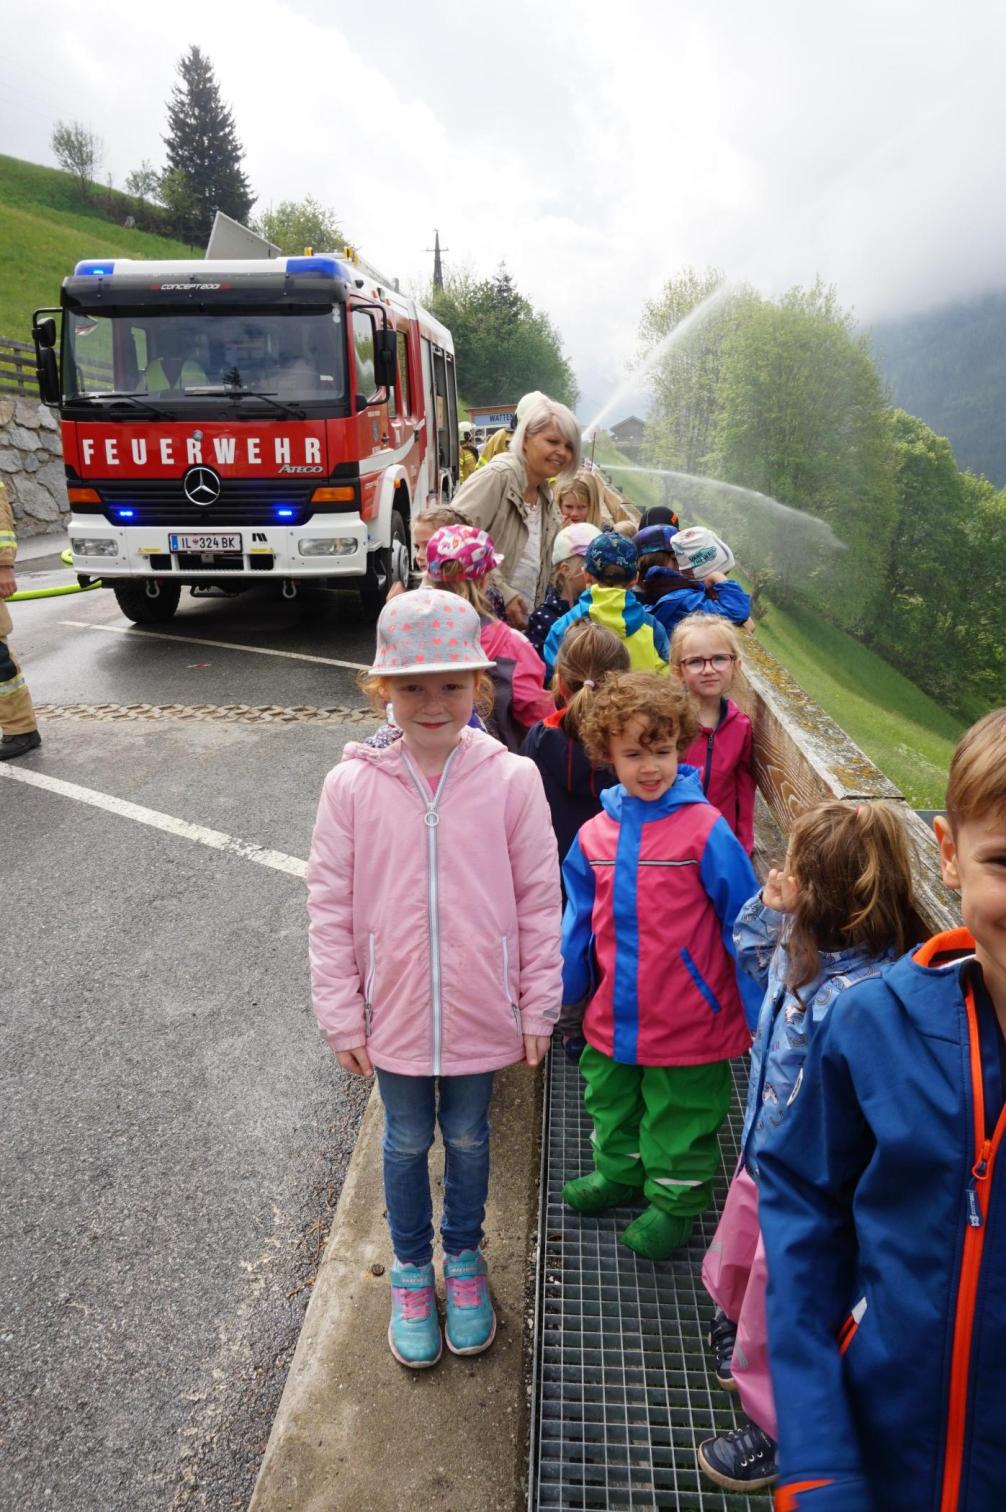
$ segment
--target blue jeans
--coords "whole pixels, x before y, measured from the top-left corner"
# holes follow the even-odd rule
[[[385,1110],[383,1150],[385,1197],[395,1256],[403,1263],[430,1264],[434,1238],[428,1158],[438,1120],[445,1148],[444,1206],[441,1230],[444,1252],[454,1254],[480,1246],[489,1176],[489,1133],[488,1110],[493,1084],[493,1073],[435,1077],[402,1075],[375,1068]]]

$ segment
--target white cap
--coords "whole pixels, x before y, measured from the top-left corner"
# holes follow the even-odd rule
[[[584,521],[567,525],[558,532],[553,543],[552,556],[552,565],[557,565],[575,555],[585,556],[590,543],[602,532],[593,524]]]
[[[691,569],[696,579],[701,580],[713,572],[729,572],[734,565],[733,554],[725,542],[706,527],[692,527],[677,532],[670,544],[680,566]]]

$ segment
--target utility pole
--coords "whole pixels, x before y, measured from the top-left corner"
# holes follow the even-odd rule
[[[431,249],[427,247],[426,251],[434,253],[433,287],[435,291],[442,291],[444,287],[442,261],[442,251],[439,241],[439,231],[435,228],[435,246]],[[450,249],[442,249],[446,252]]]

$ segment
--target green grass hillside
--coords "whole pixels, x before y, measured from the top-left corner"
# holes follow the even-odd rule
[[[0,337],[29,341],[32,309],[58,303],[61,281],[81,258],[110,255],[159,258],[199,257],[201,253],[168,238],[126,228],[102,214],[107,202],[120,222],[131,211],[129,197],[94,186],[92,205],[84,205],[76,178],[60,171],[0,155],[0,294]]]
[[[838,723],[917,808],[942,808],[950,759],[966,722],[952,715],[881,658],[834,627],[801,610],[783,611],[773,606],[758,624],[757,639],[790,673],[799,685]]]

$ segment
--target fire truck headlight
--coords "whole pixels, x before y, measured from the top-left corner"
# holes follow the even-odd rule
[[[71,540],[73,555],[91,557],[104,556],[108,557],[118,555],[118,547],[116,541],[107,539],[77,538]]]
[[[348,556],[354,554],[358,548],[358,543],[355,537],[340,537],[342,538],[305,540],[300,541],[298,548],[300,555],[305,557],[328,556]]]

